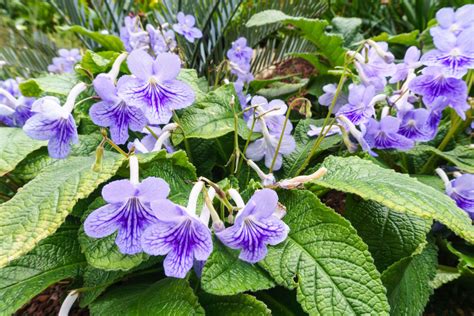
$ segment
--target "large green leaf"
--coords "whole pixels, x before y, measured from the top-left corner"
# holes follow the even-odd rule
[[[46,145],[46,141],[39,141],[29,138],[22,129],[14,128],[0,127],[0,176],[2,176],[14,169],[18,163],[22,161],[27,155],[39,148]]]
[[[345,215],[356,229],[358,233],[367,244],[379,271],[383,271],[390,265],[399,260],[412,254],[422,243],[426,241],[426,235],[429,231],[431,227],[431,221],[407,214],[396,212],[376,202],[360,200],[360,198],[348,197],[346,200],[346,206]]]
[[[190,85],[195,93],[196,101],[198,101],[205,96],[209,89],[208,84],[206,79],[201,77],[200,79],[198,76],[196,70],[192,69],[181,69],[181,70],[177,78],[178,79]]]
[[[135,284],[121,286],[107,292],[102,297],[91,304],[90,309],[92,315],[121,315],[125,316],[132,315],[203,315],[204,311],[193,291],[185,280],[166,278],[151,285]]]
[[[297,299],[305,311],[313,315],[341,314],[348,315],[374,314],[381,315],[388,314],[389,308],[380,276],[374,264],[366,245],[349,222],[320,202],[315,195],[307,191],[285,191],[279,193],[280,201],[288,209],[284,220],[290,228],[289,236],[285,242],[273,247],[269,247],[268,255],[261,264],[274,278],[276,282],[289,288],[297,288]]]
[[[222,315],[231,316],[246,316],[250,315],[255,316],[271,315],[271,312],[264,303],[252,296],[247,294],[240,294],[232,296],[217,296],[204,293],[199,293],[199,300],[207,315],[213,315],[218,316]]]
[[[176,144],[181,142],[185,138],[202,138],[206,139],[217,138],[233,131],[234,131],[234,112],[230,104],[233,96],[235,96],[235,92],[233,85],[229,84],[209,93],[190,107],[186,108],[180,115],[178,122],[180,128],[177,132],[173,134],[173,140]],[[244,120],[240,117],[237,122],[239,135],[246,139],[250,132]],[[237,96],[235,99],[235,108],[237,112],[241,111]]]
[[[250,264],[238,259],[238,252],[222,245],[220,241],[215,240],[214,245],[214,251],[208,259],[202,271],[201,284],[202,289],[209,293],[216,295],[232,295],[248,291],[255,291],[272,288],[275,284],[266,271],[256,265]]]
[[[58,75],[54,74],[50,74],[43,77],[34,78],[21,82],[19,86],[22,94],[29,97],[39,97],[44,93],[48,93],[66,96],[68,95],[70,91],[78,81],[74,74],[64,74]]]
[[[117,170],[122,164],[123,160],[121,156],[108,152],[103,161],[101,173],[94,172],[91,167],[94,163],[95,157],[70,157],[64,160],[58,161],[44,169],[37,177],[28,183],[10,200],[0,205],[0,222],[2,226],[0,233],[0,267],[31,250],[41,240],[53,233],[61,224],[79,199],[87,197],[96,187],[114,175]]]
[[[296,143],[296,148],[291,154],[283,156],[283,166],[282,177],[289,178],[296,176],[296,172],[301,166],[316,142],[317,137],[310,137],[307,133],[310,129],[309,125],[313,125],[317,127],[322,127],[323,120],[306,119],[299,122],[294,132],[294,136]],[[340,135],[332,135],[323,139],[318,148],[314,157],[326,150],[340,143],[341,139]]]
[[[430,282],[431,287],[434,289],[441,287],[441,286],[457,279],[461,276],[461,274],[457,268],[446,266],[439,265],[436,271],[436,275],[435,276]]]
[[[108,34],[103,34],[99,32],[94,32],[87,29],[81,26],[77,25],[67,26],[61,27],[61,30],[67,32],[71,32],[79,34],[89,38],[101,45],[104,49],[112,51],[121,52],[125,51],[125,48],[121,40],[117,36]]]
[[[354,156],[346,158],[330,156],[324,161],[323,165],[328,171],[325,176],[308,185],[312,190],[321,187],[329,188],[358,195],[362,198],[375,201],[395,211],[427,219],[434,219],[446,225],[455,233],[469,242],[474,244],[474,228],[468,215],[455,204],[449,197],[433,188],[426,185],[407,175],[397,173],[390,169],[384,169],[369,161]]]
[[[431,283],[436,274],[437,262],[437,250],[435,245],[429,243],[421,253],[405,258],[395,263],[386,270],[382,275],[382,279],[384,284],[387,289],[387,294],[391,308],[391,315],[421,315],[428,300],[433,291]]]
[[[79,245],[75,237],[77,233],[77,225],[66,224],[53,235],[43,240],[31,251],[22,257],[12,261],[7,266],[0,269],[0,295],[1,299],[0,310],[0,315],[11,315],[24,304],[36,295],[52,284],[64,279],[77,277],[86,264],[85,259],[80,251]]]
[[[430,152],[451,163],[457,167],[462,171],[469,173],[474,173],[474,148],[468,145],[464,146],[458,146],[450,151],[444,152],[437,149],[437,148],[425,145],[418,145],[417,147],[420,152]]]
[[[417,45],[418,45],[418,41],[417,38],[419,34],[419,30],[415,30],[409,33],[405,33],[394,35],[389,35],[388,33],[384,32],[372,38],[375,41],[383,41],[392,44],[399,44],[408,46]]]

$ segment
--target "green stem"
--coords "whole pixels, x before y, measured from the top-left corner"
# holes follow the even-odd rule
[[[272,160],[269,170],[270,175],[273,171],[274,166],[276,162],[277,157],[281,146],[282,141],[285,131],[287,123],[289,119],[289,115],[290,115],[293,102],[288,107],[283,125],[283,127],[280,136],[277,146],[275,150],[274,156]]]
[[[241,156],[242,159],[239,160],[239,164],[238,169],[240,169],[245,158],[244,156],[246,152],[248,146],[252,137],[256,122],[256,114],[254,110],[253,115],[253,119],[252,124],[249,135],[247,139],[244,147],[243,152]]]
[[[185,148],[186,153],[190,162],[193,163],[193,161],[191,153],[191,147],[190,147],[188,139],[187,139],[183,129],[182,129],[179,117],[178,116],[174,110],[173,113],[173,118],[174,120],[178,125],[183,133],[183,140]]]
[[[128,153],[127,153],[124,151],[117,145],[111,140],[108,138],[106,138],[107,143],[110,145],[117,151],[124,156],[127,157],[129,156]]]

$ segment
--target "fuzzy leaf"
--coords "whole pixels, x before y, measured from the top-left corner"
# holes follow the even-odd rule
[[[27,136],[22,129],[16,128],[0,127],[0,177],[11,171],[29,154],[37,149],[46,145],[46,141],[40,141],[34,140]]]
[[[238,259],[238,251],[233,250],[226,247],[219,241],[215,239],[214,244],[214,251],[208,259],[202,271],[201,284],[203,290],[214,295],[232,295],[248,291],[256,291],[270,288],[276,285],[263,269],[256,265],[252,265]]]
[[[51,236],[41,241],[34,249],[23,256],[11,262],[0,270],[0,295],[2,302],[0,305],[0,315],[12,315],[18,309],[36,295],[49,286],[61,280],[68,278],[73,278],[79,275],[86,264],[85,259],[81,253],[76,237],[78,227],[74,225],[66,224]]]
[[[375,41],[382,41],[386,42],[390,44],[399,44],[408,46],[417,45],[418,45],[418,43],[417,38],[419,34],[419,30],[415,30],[409,33],[405,33],[394,35],[389,35],[388,33],[384,32],[372,38]]]
[[[122,42],[118,37],[114,35],[104,34],[97,32],[90,31],[82,26],[76,25],[71,26],[67,26],[61,27],[61,30],[67,32],[71,32],[79,34],[89,38],[101,45],[104,49],[117,52],[121,52],[126,51]]]
[[[459,278],[461,275],[457,268],[446,266],[439,265],[436,271],[436,273],[435,277],[431,280],[430,284],[433,289],[437,289],[443,285],[455,280]]]
[[[280,202],[287,207],[287,213],[284,220],[290,228],[290,233],[286,241],[274,247],[269,247],[268,255],[261,264],[273,277],[278,284],[297,289],[297,299],[305,311],[313,315],[341,314],[346,315],[372,314],[387,315],[389,308],[380,276],[374,264],[366,245],[349,222],[320,202],[315,195],[307,191],[284,191],[279,194]]]
[[[436,220],[446,225],[455,233],[469,242],[474,244],[474,228],[468,215],[462,210],[446,195],[430,187],[407,175],[397,173],[392,170],[382,168],[371,162],[354,156],[346,158],[330,156],[324,161],[323,166],[329,170],[325,176],[308,185],[312,190],[317,189],[318,186],[355,194],[363,198],[377,202],[396,211],[427,219]]]
[[[258,300],[253,296],[246,294],[240,294],[232,296],[217,296],[204,293],[199,293],[199,300],[207,315],[213,315],[218,316],[222,315],[231,316],[244,316],[249,315],[256,316],[271,315],[271,312],[264,303]]]
[[[430,152],[436,155],[452,164],[457,167],[462,171],[468,173],[474,173],[474,148],[470,146],[458,146],[450,151],[444,152],[437,149],[437,148],[425,145],[419,145],[418,148],[421,152],[426,151]]]
[[[30,79],[22,82],[19,85],[21,92],[24,96],[31,97],[38,97],[45,93],[55,94],[64,96],[68,95],[70,91],[78,81],[74,74],[64,74],[58,75],[54,74],[50,74],[43,77],[35,78]]]
[[[101,173],[94,172],[91,167],[94,163],[95,157],[71,157],[67,159],[58,161],[47,167],[34,179],[28,183],[10,200],[0,205],[0,222],[2,226],[0,233],[0,267],[5,266],[10,261],[30,251],[41,240],[52,234],[62,223],[79,199],[86,197],[102,183],[106,181],[115,174],[117,170],[122,164],[123,158],[117,154],[108,153],[103,160]]]

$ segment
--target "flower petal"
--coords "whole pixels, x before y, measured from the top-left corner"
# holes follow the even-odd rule
[[[151,208],[153,211],[155,216],[160,220],[166,222],[171,222],[180,221],[179,217],[187,215],[186,211],[180,206],[166,199],[151,201]]]
[[[135,50],[131,52],[127,59],[127,64],[132,74],[141,79],[147,81],[152,75],[152,69],[154,61],[152,57],[147,53],[143,50]]]
[[[248,205],[252,206],[253,210],[252,212],[248,213],[248,215],[252,215],[258,218],[265,218],[271,216],[276,209],[278,201],[278,197],[277,193],[273,190],[269,189],[263,189],[255,192],[247,204]]]
[[[98,95],[99,95],[102,100],[107,101],[113,102],[117,99],[116,92],[116,88],[114,83],[112,79],[106,74],[100,74],[94,79],[93,83],[94,89]]]
[[[193,258],[192,254],[186,253],[187,254],[179,253],[173,249],[166,257],[163,263],[164,268],[165,272],[165,275],[169,277],[182,278],[186,277],[186,275],[193,266]]]
[[[89,115],[90,115],[92,121],[97,125],[103,127],[108,127],[112,125],[113,123],[113,119],[112,114],[110,110],[114,105],[115,104],[107,101],[101,101],[92,105],[92,106],[89,111]]]
[[[126,201],[131,197],[135,196],[136,190],[135,186],[127,179],[121,179],[123,180],[118,180],[111,182],[103,187],[102,192],[102,198],[109,203],[122,203]]]
[[[117,206],[110,204],[101,207],[92,212],[86,219],[84,223],[84,230],[86,234],[90,237],[97,238],[102,238],[110,235],[116,231],[120,226],[119,222],[120,216],[120,210]]]
[[[163,53],[159,54],[153,64],[153,68],[154,76],[161,82],[176,79],[181,69],[181,61],[178,55],[171,53]]]
[[[162,199],[166,199],[170,192],[170,188],[167,182],[160,178],[152,177],[148,177],[141,182],[137,187],[138,191],[137,197],[138,195],[141,201],[146,202],[151,202]]]
[[[143,251],[151,255],[155,255],[155,256],[168,254],[173,249],[172,245],[173,244],[169,242],[168,238],[175,228],[175,222],[163,222],[159,221],[154,224],[148,227],[144,232],[142,236],[141,241]]]

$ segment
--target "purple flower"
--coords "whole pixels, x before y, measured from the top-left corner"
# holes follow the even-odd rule
[[[323,130],[323,127],[317,127],[314,125],[311,124],[309,125],[310,129],[307,133],[308,136],[313,137],[318,136],[325,133],[327,131],[326,136],[325,134],[326,137],[329,136],[336,134],[340,134],[342,133],[340,127],[336,125],[330,126],[332,127],[326,126]]]
[[[408,75],[409,70],[418,68],[421,64],[419,61],[421,52],[417,47],[412,46],[406,51],[403,62],[396,65],[396,70],[394,74],[390,77],[389,83],[396,83],[406,79]]]
[[[58,98],[49,96],[41,98],[33,103],[32,108],[33,116],[27,120],[23,128],[26,134],[33,139],[44,140],[49,140],[48,145],[48,149],[49,155],[53,158],[59,159],[66,158],[69,154],[71,145],[78,142],[78,137],[77,130],[74,119],[71,113],[74,106],[76,97],[87,88],[84,83],[78,83],[71,91],[64,106],[61,106]]]
[[[148,126],[148,128],[144,128],[142,132],[146,134],[141,140],[135,139],[133,143],[130,143],[129,147],[135,146],[135,151],[139,153],[147,153],[155,151],[158,146],[161,149],[162,146],[164,146],[167,152],[171,153],[175,151],[168,136],[163,142],[162,145],[157,146],[157,141],[163,134],[167,132],[166,130],[162,130],[159,126]],[[148,130],[151,129],[155,135],[154,135]],[[157,136],[158,138],[154,137]]]
[[[180,71],[181,65],[181,61],[177,55],[170,53],[163,53],[158,55],[155,60],[148,54],[141,49],[131,52],[127,60],[128,66],[134,76],[123,76],[120,81],[118,92],[127,104],[139,106],[143,108],[146,116],[151,124],[164,124],[168,123],[172,115],[173,110],[184,108],[190,105],[194,102],[195,94],[190,86],[176,79]]]
[[[437,49],[432,50],[423,55],[421,59],[422,63],[428,66],[440,66],[448,76],[459,78],[461,78],[466,74],[468,69],[474,68],[474,27],[461,32],[458,37],[452,34],[448,33],[441,37],[434,37],[434,42]]]
[[[324,93],[318,99],[318,101],[321,105],[330,107],[335,96],[337,88],[337,84],[328,84],[322,87]],[[347,103],[347,97],[343,93],[339,93],[333,111],[333,113],[337,113],[342,106]]]
[[[172,277],[184,278],[193,265],[194,261],[206,261],[213,249],[211,233],[208,227],[191,211],[166,199],[162,199],[151,204],[152,209],[158,221],[152,225],[143,233],[142,240],[142,247],[145,252],[152,255],[166,255],[164,262],[165,275]]]
[[[460,208],[464,210],[470,215],[471,219],[474,219],[474,174],[464,174],[450,181],[449,185],[446,186],[446,192],[456,203]]]
[[[253,49],[247,46],[247,39],[243,37],[239,37],[236,41],[232,42],[232,46],[227,52],[227,56],[229,60],[233,63],[238,64],[236,65],[250,64],[253,52]]]
[[[264,123],[270,132],[279,133],[283,129],[283,125],[285,120],[285,116],[288,108],[286,104],[281,100],[277,99],[268,102],[267,99],[261,96],[254,96],[251,100],[251,106],[254,107],[255,115],[257,121],[253,124],[253,116],[248,120],[247,124],[250,129],[254,124],[254,132],[262,132],[263,125]],[[291,133],[293,127],[290,121],[288,121],[286,126],[285,133],[287,134]]]
[[[118,91],[124,79],[121,78],[118,83],[118,89],[115,85],[112,78],[106,74],[99,74],[93,82],[95,91],[101,97],[102,101],[95,103],[90,109],[89,113],[92,120],[95,124],[104,127],[110,127],[110,132],[112,140],[118,144],[123,144],[128,140],[129,134],[127,130],[140,131],[146,126],[147,122],[144,114],[140,108],[126,103],[118,93]]]
[[[441,68],[432,66],[424,69],[423,70],[421,75],[415,78],[410,82],[409,87],[412,92],[422,96],[424,102],[429,108],[439,96],[444,97],[449,101],[449,106],[453,108],[464,121],[466,117],[465,111],[469,109],[469,106],[466,101],[467,99],[467,88],[466,84],[463,80],[451,77],[447,77],[443,72]]]
[[[277,154],[273,170],[279,170],[282,165],[282,155],[286,155],[290,154],[295,150],[296,146],[295,139],[288,133],[286,128],[283,135],[280,147],[278,153],[276,153],[276,149],[281,135],[281,131],[278,133],[270,133],[266,127],[262,129],[263,137],[249,144],[245,154],[246,154],[247,158],[254,161],[258,161],[265,158],[265,167],[270,168],[275,155]]]
[[[141,240],[142,235],[145,229],[157,221],[150,207],[150,203],[158,200],[165,199],[168,195],[170,190],[168,185],[163,179],[152,177],[148,177],[140,183],[134,184],[127,179],[114,181],[103,187],[102,196],[108,204],[96,210],[89,215],[84,223],[84,230],[87,235],[94,238],[102,238],[110,235],[117,231],[116,243],[121,253],[126,254],[134,254],[142,251]]]
[[[237,80],[238,81],[234,82],[234,87],[239,100],[240,105],[242,110],[243,111],[248,107],[248,102],[249,102],[251,98],[250,94],[245,95],[243,91],[244,86],[244,82]],[[243,112],[243,116],[246,121],[251,117],[251,111],[249,110],[244,112]]]
[[[7,90],[3,88],[0,88],[0,122],[4,123],[6,126],[17,127],[22,127],[28,119],[32,116],[31,107],[35,99],[33,98],[27,98],[22,96],[18,90],[15,98],[15,89],[9,89]]]
[[[364,137],[368,144],[371,148],[384,149],[389,149],[408,150],[414,146],[414,142],[402,135],[398,134],[398,130],[400,129],[400,120],[397,118],[389,116],[386,116],[378,122],[374,119],[370,118],[367,124],[365,132]]]
[[[182,12],[178,12],[177,17],[178,23],[173,25],[173,28],[175,32],[185,37],[187,41],[193,43],[195,39],[203,37],[202,36],[202,32],[198,28],[194,27],[195,23],[195,18],[191,15],[186,15]]]
[[[357,151],[359,144],[364,151],[375,157],[379,156],[375,152],[371,150],[371,148],[363,136],[364,136],[362,132],[358,130],[355,126],[348,118],[343,115],[338,115],[337,119],[340,125],[344,143],[345,143],[350,153],[353,153]],[[365,130],[365,125],[361,123],[360,128]]]
[[[10,78],[5,80],[0,83],[0,88],[2,88],[9,92],[12,96],[16,98],[20,96],[21,96],[20,90],[19,88],[19,84],[21,81],[21,79],[20,78],[12,79],[14,78]],[[2,100],[1,97],[0,95],[0,100]]]
[[[149,41],[149,37],[147,32],[143,30],[139,17],[137,16],[134,17],[126,16],[124,20],[124,25],[120,29],[120,38],[124,44],[125,47],[128,52],[138,49],[144,49],[148,48]]]
[[[60,74],[65,73],[72,73],[74,70],[74,65],[82,59],[79,49],[73,49],[69,50],[65,49],[61,49],[58,51],[59,57],[53,57],[52,64],[48,66],[48,71],[51,72]]]
[[[372,86],[367,86],[352,84],[349,86],[349,90],[348,103],[341,107],[337,113],[337,116],[342,115],[346,117],[356,125],[366,122],[370,117],[374,116],[375,112],[374,106],[375,88]]]
[[[220,232],[216,233],[217,237],[227,246],[234,249],[241,249],[239,258],[244,261],[255,263],[265,258],[267,251],[267,245],[276,245],[284,241],[288,237],[289,228],[276,214],[278,206],[278,197],[275,191],[268,189],[256,191],[244,208],[239,211],[235,219],[234,225]]]
[[[459,8],[455,12],[453,8],[443,8],[439,10],[436,14],[436,18],[438,25],[430,29],[430,32],[433,37],[435,37],[443,32],[448,32],[456,36],[463,30],[472,26],[474,22],[474,7],[473,3],[468,5],[465,5]]]
[[[431,111],[423,108],[415,109],[404,112],[400,115],[401,121],[400,127],[398,131],[399,134],[409,139],[416,141],[429,141],[433,139],[436,134],[437,130],[437,124],[433,127],[431,123],[430,125]]]
[[[172,30],[162,31],[160,29],[156,29],[151,25],[147,23],[146,30],[148,31],[150,39],[150,45],[152,49],[156,55],[167,52],[172,51],[176,48],[177,44],[175,40],[175,35]]]

